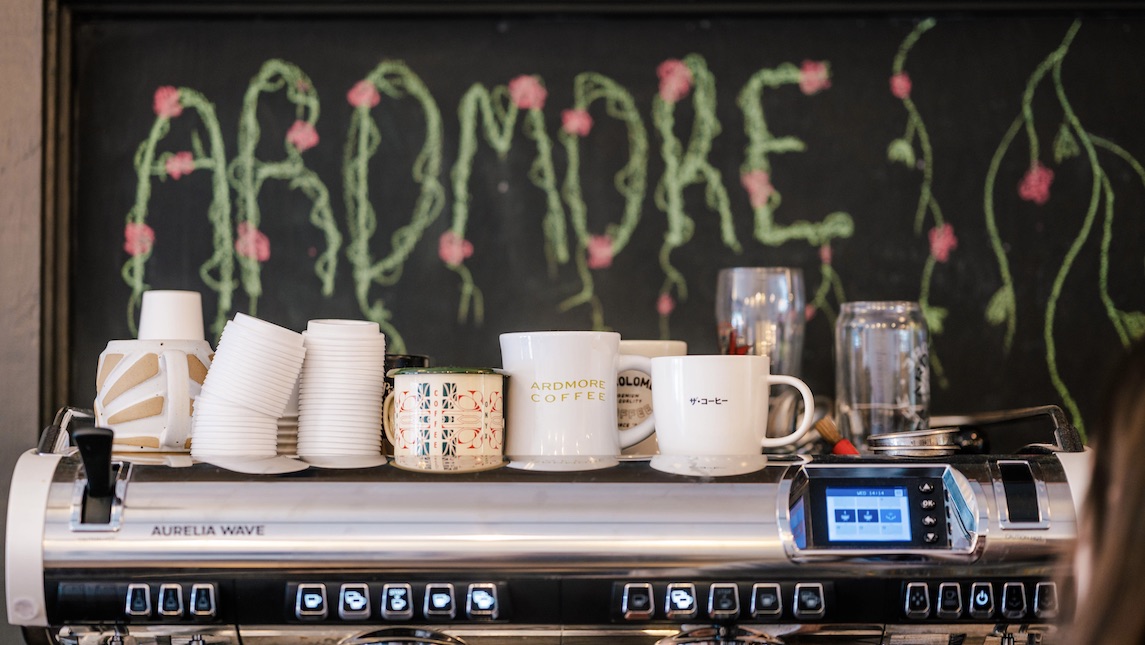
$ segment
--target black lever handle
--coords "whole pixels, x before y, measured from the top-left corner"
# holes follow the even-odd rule
[[[114,491],[114,482],[112,470],[112,445],[114,434],[111,429],[99,427],[79,427],[72,432],[72,440],[78,448],[88,480],[87,495],[89,499],[111,498]]]

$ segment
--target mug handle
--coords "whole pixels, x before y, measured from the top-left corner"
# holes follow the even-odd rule
[[[788,435],[774,438],[765,436],[761,441],[761,446],[765,448],[785,446],[795,442],[804,436],[811,427],[814,419],[813,413],[815,408],[812,394],[808,386],[800,379],[785,375],[771,375],[768,379],[768,385],[776,384],[789,385],[796,388],[802,396],[804,405],[803,418],[796,430]]]
[[[396,388],[391,388],[384,399],[382,416],[383,422],[383,428],[386,436],[392,446],[396,445],[394,438],[394,425],[396,421],[396,413],[395,396]]]
[[[160,355],[167,378],[166,400],[166,423],[160,437],[160,451],[186,451],[186,442],[190,434],[191,417],[190,402],[190,381],[187,356],[185,352],[177,350],[166,350]]]
[[[630,428],[618,430],[621,448],[627,448],[640,442],[652,435],[655,429],[655,409],[651,416]],[[651,362],[649,358],[637,355],[619,355],[618,373],[626,371],[636,371],[647,374],[651,380]]]

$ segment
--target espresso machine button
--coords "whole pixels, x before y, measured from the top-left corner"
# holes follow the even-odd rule
[[[147,584],[136,583],[128,585],[126,601],[125,614],[129,616],[149,616],[151,613],[150,589]]]
[[[1035,587],[1034,606],[1034,613],[1039,618],[1053,618],[1057,616],[1058,612],[1058,598],[1056,582],[1038,582]]]
[[[350,583],[341,585],[339,596],[339,617],[344,620],[363,620],[369,618],[371,611],[370,606],[368,585],[363,583]]]
[[[1004,583],[1002,594],[1002,613],[1004,617],[1012,619],[1019,619],[1025,617],[1027,610],[1027,604],[1024,585],[1019,582]]]
[[[708,609],[709,617],[713,619],[726,619],[738,617],[739,612],[738,584],[733,583],[713,583],[710,587]]]
[[[912,582],[907,584],[906,588],[904,612],[908,618],[919,619],[924,619],[930,616],[930,604],[928,583],[922,582]]]
[[[496,585],[492,583],[475,583],[469,585],[466,600],[466,615],[473,620],[496,620],[499,615],[499,608]]]
[[[972,584],[970,592],[970,607],[969,612],[972,618],[984,619],[992,617],[994,612],[994,598],[991,583],[985,582],[978,582]]]
[[[694,583],[670,583],[667,588],[665,603],[665,613],[668,619],[692,619],[698,615],[698,604],[696,598],[696,591]]]
[[[296,592],[295,616],[300,620],[320,620],[326,618],[328,613],[327,604],[326,585],[320,584],[299,584]]]
[[[774,618],[780,616],[782,612],[782,604],[780,586],[776,583],[758,583],[753,586],[750,612],[753,618]]]
[[[383,620],[410,620],[413,616],[413,598],[411,585],[407,583],[388,583],[383,586],[381,607]]]
[[[424,605],[423,611],[426,618],[450,619],[454,618],[456,614],[454,587],[451,583],[433,583],[426,586]]]
[[[160,588],[158,601],[160,614],[165,617],[182,617],[183,613],[183,608],[182,589],[180,584],[163,584]]]
[[[962,601],[960,584],[956,582],[946,582],[940,584],[938,594],[938,602],[937,615],[941,618],[951,619],[960,617],[962,612]]]
[[[197,583],[192,586],[190,601],[191,611],[192,615],[199,617],[212,617],[216,614],[215,593],[215,588],[213,584],[203,583]]]
[[[794,613],[796,618],[803,619],[822,618],[825,613],[825,601],[822,583],[801,583],[796,585],[794,599]]]
[[[626,620],[646,620],[652,618],[654,612],[653,589],[651,583],[626,583],[623,589],[621,604],[621,613]]]

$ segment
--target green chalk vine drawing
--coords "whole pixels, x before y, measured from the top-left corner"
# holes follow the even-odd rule
[[[806,60],[798,67],[791,63],[785,63],[773,68],[761,69],[752,76],[738,95],[737,102],[744,115],[744,128],[748,141],[745,150],[745,159],[741,167],[741,183],[748,195],[755,217],[755,238],[767,246],[778,246],[793,240],[801,240],[820,248],[821,281],[808,305],[807,318],[812,317],[818,311],[825,311],[830,325],[834,325],[836,313],[828,298],[834,293],[838,302],[845,300],[841,281],[831,265],[831,241],[840,238],[848,238],[853,234],[854,224],[850,214],[843,212],[833,212],[817,223],[801,220],[785,225],[775,223],[774,215],[782,201],[781,193],[773,186],[770,155],[806,151],[806,143],[793,136],[775,137],[769,132],[763,109],[762,93],[764,89],[776,89],[785,85],[798,85],[804,95],[813,95],[830,87],[830,68],[827,62]]]
[[[1036,88],[1049,76],[1054,95],[1063,115],[1053,146],[1054,163],[1059,164],[1076,157],[1085,157],[1093,177],[1089,200],[1080,228],[1064,257],[1053,282],[1044,313],[1043,339],[1046,346],[1046,361],[1051,381],[1084,439],[1084,424],[1078,407],[1058,367],[1057,345],[1054,330],[1058,307],[1065,282],[1090,235],[1099,212],[1104,204],[1104,224],[1100,250],[1099,292],[1108,317],[1122,344],[1126,346],[1145,332],[1145,313],[1119,310],[1108,293],[1108,268],[1115,200],[1110,177],[1098,155],[1099,148],[1110,153],[1130,166],[1145,184],[1145,170],[1133,156],[1112,141],[1093,135],[1084,128],[1067,95],[1062,79],[1062,64],[1082,23],[1075,21],[1068,30],[1059,46],[1042,61],[1030,77],[1022,97],[1022,110],[1004,136],[992,160],[986,183],[986,219],[992,245],[998,260],[1003,286],[991,299],[986,312],[986,319],[994,325],[1007,324],[1005,343],[1007,350],[1011,347],[1016,321],[1014,287],[1004,246],[998,233],[993,205],[993,194],[1001,161],[1016,136],[1024,127],[1029,145],[1029,166],[1018,187],[1020,198],[1040,206],[1049,202],[1054,172],[1041,163],[1040,145],[1035,126],[1033,101]]]
[[[631,94],[613,80],[597,73],[582,73],[574,80],[574,108],[562,112],[562,127],[559,138],[566,151],[567,167],[563,193],[577,240],[577,250],[574,256],[582,287],[581,292],[559,304],[563,312],[587,303],[591,306],[593,329],[606,329],[602,304],[595,294],[591,270],[601,270],[611,266],[613,258],[623,250],[640,220],[643,201],[646,193],[649,142],[646,131]],[[593,121],[588,108],[597,100],[604,101],[607,115],[626,123],[629,155],[628,162],[615,174],[613,184],[624,200],[623,214],[618,224],[609,224],[603,234],[590,234],[587,218],[587,207],[584,201],[580,181],[580,140],[591,132]]]
[[[702,56],[692,53],[682,60],[670,59],[658,65],[659,93],[653,98],[652,121],[662,140],[661,153],[666,169],[653,194],[656,207],[666,214],[668,227],[659,255],[660,265],[665,275],[657,302],[661,338],[670,338],[669,317],[677,302],[687,299],[687,284],[684,275],[671,264],[671,252],[687,243],[694,233],[695,222],[685,211],[684,189],[694,185],[704,184],[706,205],[719,214],[723,244],[737,253],[743,249],[736,236],[728,195],[721,178],[721,174],[708,160],[712,143],[722,130],[715,113],[716,103],[715,79]],[[675,105],[691,92],[694,114],[691,135],[686,150],[675,134]]]
[[[258,196],[266,179],[287,181],[291,189],[298,189],[311,201],[310,222],[324,234],[326,247],[316,261],[315,271],[321,282],[321,293],[326,296],[332,296],[341,238],[331,206],[328,188],[313,170],[307,168],[302,159],[302,153],[318,144],[319,138],[315,125],[319,114],[319,101],[311,81],[297,66],[281,60],[274,59],[266,62],[249,84],[244,97],[238,132],[238,154],[229,167],[230,183],[236,194],[235,209],[238,236],[236,253],[241,272],[241,282],[249,300],[249,313],[257,316],[257,301],[262,292],[261,265],[270,257],[270,242],[260,230],[261,218]],[[286,99],[296,107],[296,119],[285,135],[284,146],[286,159],[274,163],[259,159],[254,155],[262,133],[257,115],[260,96],[285,89]]]
[[[454,195],[452,227],[439,238],[439,256],[446,266],[457,273],[462,280],[458,322],[467,321],[471,307],[475,323],[480,324],[483,319],[483,297],[464,261],[474,254],[473,244],[465,238],[470,213],[469,180],[477,147],[478,118],[486,142],[503,158],[508,154],[520,111],[525,110],[524,134],[536,143],[537,153],[528,173],[530,181],[544,192],[546,197],[546,211],[542,223],[546,244],[545,248],[550,274],[555,273],[556,265],[567,263],[569,256],[564,210],[556,183],[552,154],[552,143],[545,128],[543,109],[548,93],[538,76],[522,75],[511,80],[507,86],[497,86],[491,92],[481,84],[473,84],[461,99],[459,115],[461,129],[458,156],[451,173]]]
[[[912,79],[904,69],[908,54],[922,34],[935,26],[935,19],[926,19],[919,23],[901,43],[892,65],[892,74],[889,81],[891,94],[902,102],[908,116],[905,134],[889,143],[887,154],[889,161],[901,163],[909,168],[921,170],[922,178],[914,220],[914,233],[920,235],[927,213],[932,217],[933,227],[928,231],[929,254],[924,267],[921,281],[919,301],[932,341],[929,354],[930,365],[940,387],[947,388],[949,383],[934,344],[935,338],[943,333],[944,322],[949,312],[947,308],[931,305],[930,292],[933,274],[937,264],[945,264],[958,243],[953,226],[945,221],[940,207],[933,193],[934,158],[929,134],[921,115],[911,97]],[[916,158],[914,145],[916,141],[923,158]]]
[[[377,322],[387,338],[387,351],[405,353],[405,341],[391,322],[392,315],[381,298],[370,301],[370,288],[374,283],[387,287],[398,282],[407,259],[426,228],[438,217],[444,205],[444,190],[440,181],[442,150],[442,123],[439,109],[424,82],[401,61],[384,61],[348,91],[347,99],[354,110],[348,135],[343,167],[344,190],[350,239],[347,256],[353,269],[356,300],[367,319]],[[381,93],[395,100],[409,96],[418,102],[425,120],[425,140],[413,166],[412,177],[421,188],[409,223],[393,230],[390,254],[375,262],[369,244],[378,227],[378,218],[371,202],[368,181],[370,161],[376,154],[381,142],[381,134],[370,112],[381,103]]]
[[[153,98],[153,109],[156,115],[148,137],[139,147],[134,157],[136,184],[135,202],[126,217],[124,251],[130,256],[122,270],[122,277],[131,289],[127,310],[129,330],[133,336],[137,334],[136,316],[143,292],[149,288],[145,281],[146,262],[153,255],[156,238],[154,230],[146,223],[153,178],[178,180],[198,169],[210,170],[212,200],[208,208],[207,217],[212,229],[214,252],[200,267],[200,277],[207,286],[218,294],[217,312],[211,328],[217,338],[221,333],[230,311],[235,288],[231,228],[231,208],[228,190],[224,144],[213,104],[197,91],[184,87],[162,86],[157,89]],[[207,133],[209,150],[205,149],[197,130],[192,132],[192,150],[157,155],[157,145],[170,132],[170,120],[180,117],[187,108],[195,111]]]

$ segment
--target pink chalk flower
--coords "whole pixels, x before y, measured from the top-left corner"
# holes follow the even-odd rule
[[[155,91],[153,103],[153,110],[157,116],[170,119],[181,115],[183,108],[181,103],[178,89],[172,86],[161,86]]]
[[[830,244],[825,244],[819,247],[819,257],[822,263],[826,265],[831,265],[833,258],[833,251]]]
[[[580,109],[572,109],[562,111],[562,129],[567,133],[575,136],[584,137],[590,133],[594,123],[592,117],[586,110]]]
[[[358,108],[366,107],[371,108],[376,107],[380,102],[380,95],[377,89],[372,82],[365,80],[361,80],[354,85],[347,93],[347,100],[353,107]]]
[[[447,230],[439,237],[439,246],[438,250],[440,259],[449,266],[454,267],[458,266],[466,259],[472,256],[474,249],[472,243],[459,236],[453,230]]]
[[[811,95],[829,88],[831,84],[829,78],[828,68],[826,63],[822,61],[818,61],[804,60],[801,67],[800,88],[805,95]]]
[[[587,246],[588,258],[587,262],[590,269],[602,269],[607,268],[611,265],[613,258],[613,241],[611,237],[606,235],[592,235]]]
[[[1036,160],[1023,177],[1019,187],[1019,194],[1022,199],[1040,205],[1044,204],[1049,198],[1050,187],[1055,173]]]
[[[165,163],[165,170],[168,176],[175,180],[179,179],[183,176],[191,174],[194,169],[194,161],[192,153],[188,151],[182,151],[167,157]]]
[[[753,208],[760,208],[766,205],[770,197],[774,193],[774,189],[770,181],[769,173],[760,169],[756,169],[741,175],[741,184],[749,195],[749,199]]]
[[[125,252],[134,257],[147,254],[151,252],[155,238],[155,234],[152,228],[144,223],[128,222],[125,226],[124,235],[125,239],[124,248]]]
[[[890,76],[890,90],[893,96],[901,100],[909,98],[912,87],[912,83],[909,75],[905,72],[900,72]]]
[[[691,89],[693,82],[693,75],[690,69],[683,61],[676,59],[669,59],[662,62],[657,68],[657,75],[659,79],[659,95],[664,102],[673,104],[687,96]]]
[[[319,136],[313,124],[306,121],[296,120],[289,129],[286,135],[286,140],[300,152],[303,152],[316,146],[319,142]]]
[[[949,223],[945,223],[930,230],[928,234],[931,254],[939,263],[944,263],[948,261],[951,251],[957,248],[958,242],[952,227]]]
[[[805,311],[804,313],[805,317],[805,321],[810,321],[814,318],[817,313],[818,308],[814,305],[809,304],[805,306]]]
[[[266,235],[247,222],[240,222],[237,228],[238,238],[235,243],[235,250],[241,256],[261,262],[266,262],[270,257],[270,243]]]
[[[543,109],[547,95],[547,91],[540,81],[538,77],[531,75],[520,75],[510,81],[508,86],[511,99],[519,109]]]
[[[660,316],[667,316],[672,313],[676,305],[675,300],[667,293],[663,293],[658,297],[656,308]]]

